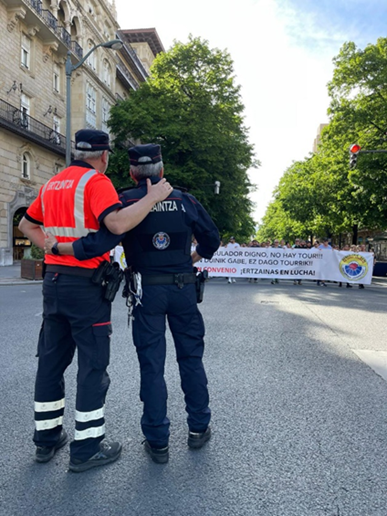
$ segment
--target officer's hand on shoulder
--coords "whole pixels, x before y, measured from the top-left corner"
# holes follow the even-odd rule
[[[147,194],[151,196],[152,200],[156,203],[162,201],[168,197],[171,193],[173,189],[169,182],[167,182],[165,178],[161,179],[157,184],[152,185],[151,181],[148,177],[147,182]]]

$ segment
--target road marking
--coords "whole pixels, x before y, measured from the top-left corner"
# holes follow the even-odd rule
[[[365,363],[370,367],[387,382],[387,351],[381,351],[352,349],[353,352]]]

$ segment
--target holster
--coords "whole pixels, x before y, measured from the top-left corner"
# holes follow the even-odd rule
[[[104,298],[111,302],[113,302],[120,285],[123,278],[124,274],[117,262],[111,264],[105,260],[96,270],[93,275],[91,279],[93,283],[98,285],[102,285],[104,289]]]
[[[197,268],[194,268],[194,269],[196,273],[196,281],[195,285],[196,289],[196,293],[197,303],[201,303],[203,301],[204,293],[205,282],[208,278],[208,271],[204,270],[199,273],[197,273]]]

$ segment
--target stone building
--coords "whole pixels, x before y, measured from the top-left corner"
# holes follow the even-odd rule
[[[68,53],[74,66],[81,61],[90,49],[104,42],[121,37],[124,43],[123,49],[116,51],[100,47],[94,51],[80,68],[73,72],[71,79],[71,140],[76,131],[85,127],[107,130],[110,108],[118,101],[125,98],[147,78],[151,61],[163,48],[154,29],[148,29],[146,37],[139,34],[135,42],[138,48],[132,47],[130,38],[119,32],[115,4],[105,0],[0,0],[0,46],[1,50],[0,69],[0,265],[8,265],[21,258],[30,244],[17,229],[18,221],[38,194],[39,188],[65,166],[66,140],[66,85],[65,64]],[[129,31],[134,39],[137,31]]]

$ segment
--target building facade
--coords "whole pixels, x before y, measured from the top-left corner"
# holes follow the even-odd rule
[[[77,130],[87,127],[108,131],[107,124],[111,107],[120,100],[124,99],[148,77],[150,60],[156,56],[146,39],[138,41],[139,48],[133,49],[129,39],[120,34],[115,5],[106,0],[0,0],[0,42],[1,46],[0,75],[0,265],[8,265],[21,258],[30,244],[17,229],[18,222],[37,195],[41,186],[65,166],[66,140],[66,85],[65,64],[68,53],[74,66],[95,46],[118,37],[123,38],[124,46],[119,52],[100,47],[93,51],[85,63],[71,75],[71,140]],[[142,53],[146,59],[141,60]]]

